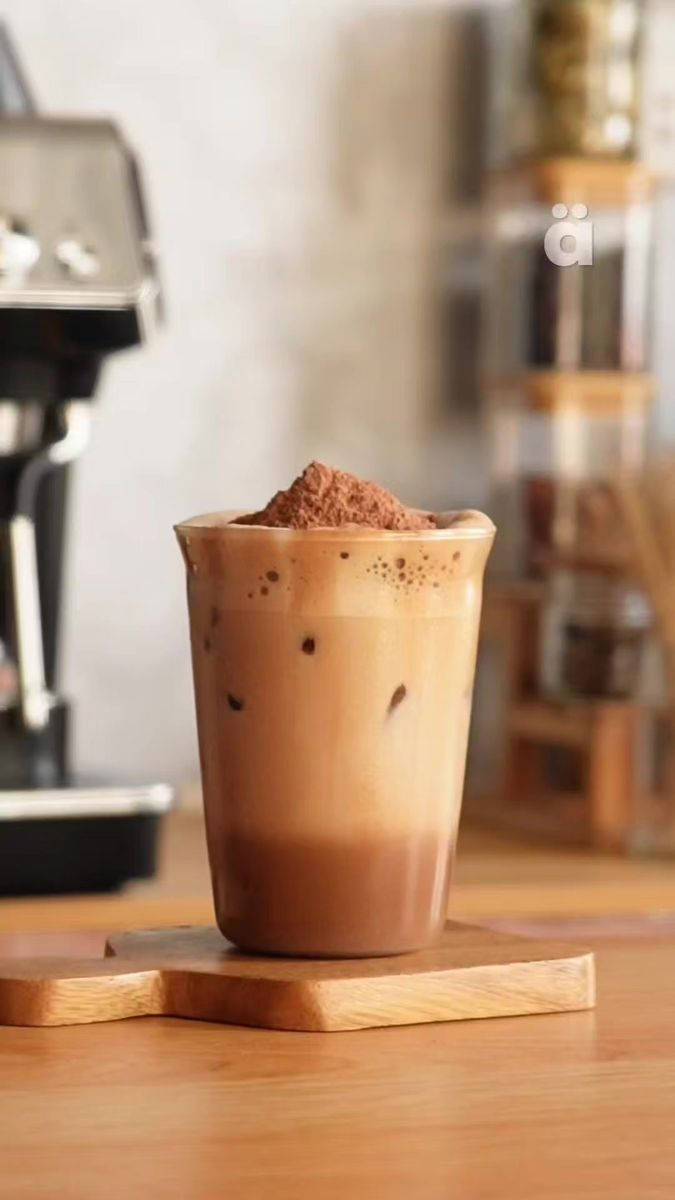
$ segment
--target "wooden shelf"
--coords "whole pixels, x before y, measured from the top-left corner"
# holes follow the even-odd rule
[[[522,803],[514,803],[507,806],[500,800],[492,796],[473,796],[468,808],[469,819],[480,826],[485,825],[502,833],[509,833],[516,839],[531,839],[537,842],[542,837],[561,846],[572,847],[588,846],[592,839],[592,830],[581,796],[571,796],[549,795],[542,791],[535,802],[525,798]]]
[[[602,207],[626,207],[651,200],[662,181],[662,176],[641,162],[593,158],[553,157],[523,161],[494,172],[492,177],[498,182],[523,182],[529,185],[536,199],[548,205],[559,203],[571,206],[576,203],[583,203],[590,209]]]
[[[534,653],[538,640],[542,583],[495,581],[488,584],[482,637],[500,647],[504,710],[499,728],[491,796],[470,801],[470,810],[497,827],[619,852],[675,852],[675,807],[662,771],[655,771],[651,780],[644,777],[644,747],[658,735],[653,722],[672,721],[672,716],[661,704],[601,699],[548,699],[536,694],[537,673]],[[559,774],[549,751],[561,750]],[[576,795],[569,796],[570,777],[579,790]]]
[[[614,371],[570,371],[542,370],[538,371],[525,371],[509,375],[485,377],[484,387],[499,407],[499,394],[507,392],[514,394],[514,404],[536,412],[551,412],[564,408],[582,410],[585,415],[602,416],[622,415],[628,410],[644,410],[645,419],[656,390],[656,379],[649,373]]]
[[[536,699],[531,701],[523,701],[512,708],[509,715],[509,731],[512,736],[535,744],[563,746],[583,750],[588,746],[591,734],[590,709],[600,705],[582,704],[580,702],[555,704]]]

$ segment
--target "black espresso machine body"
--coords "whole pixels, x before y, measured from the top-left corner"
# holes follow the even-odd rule
[[[128,879],[153,874],[159,817],[172,802],[167,785],[126,786],[73,779],[69,757],[69,707],[58,691],[58,656],[64,541],[70,466],[87,444],[93,396],[106,355],[143,343],[160,317],[160,290],[136,162],[115,124],[104,120],[52,119],[36,115],[6,33],[0,29],[0,894],[90,890],[114,887]]]

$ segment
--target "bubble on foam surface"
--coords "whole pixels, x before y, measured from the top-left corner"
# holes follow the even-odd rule
[[[451,564],[440,562],[428,553],[421,554],[413,552],[412,557],[394,556],[388,559],[379,555],[364,565],[365,574],[373,576],[380,584],[386,584],[394,594],[394,599],[398,593],[418,595],[423,589],[433,586],[437,588],[454,576],[455,572]],[[456,556],[456,551],[452,561],[457,561]]]
[[[404,556],[394,550],[363,559],[358,551],[342,550],[337,547],[322,551],[322,557],[334,563],[340,571],[335,580],[349,580],[351,570],[356,569],[363,579],[368,575],[376,582],[378,587],[387,587],[395,604],[404,603],[406,596],[414,596],[418,603],[425,590],[442,587],[458,573],[454,568],[459,550],[452,553],[450,562],[439,561],[441,557],[429,552],[421,553],[421,547],[414,547]],[[296,564],[291,572],[283,569],[284,565],[267,569],[256,578],[260,581],[247,594],[249,599],[270,597],[276,585],[285,595],[292,594],[297,586],[311,582],[315,574],[310,571],[310,578],[301,573],[303,560],[296,557],[286,561]]]

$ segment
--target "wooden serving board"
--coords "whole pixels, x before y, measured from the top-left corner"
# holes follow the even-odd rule
[[[429,1022],[580,1010],[593,1007],[595,999],[594,959],[591,952],[450,922],[438,946],[417,953],[387,958],[341,960],[308,960],[257,957],[239,953],[213,928],[183,927],[122,933],[109,939],[104,960],[37,959],[0,961],[0,1024],[36,1026],[84,1024],[150,1015],[163,1015],[285,1030],[334,1031]]]

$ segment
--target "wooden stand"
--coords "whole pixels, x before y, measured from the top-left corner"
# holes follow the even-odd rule
[[[36,1026],[83,1024],[149,1015],[173,1016],[274,1029],[309,1031],[357,1030],[370,1027],[580,1010],[593,1007],[596,998],[593,954],[548,942],[541,942],[449,922],[439,946],[415,954],[368,960],[294,960],[247,956],[234,951],[215,929],[192,927],[132,932],[110,938],[103,961],[35,959],[0,962],[0,1024]]]
[[[499,825],[610,850],[675,850],[675,828],[669,800],[675,785],[647,778],[645,746],[664,716],[645,705],[572,699],[553,704],[538,694],[533,658],[537,651],[541,598],[529,576],[543,577],[561,567],[575,572],[641,579],[655,612],[673,689],[675,684],[675,631],[671,590],[654,584],[645,568],[652,559],[652,520],[637,531],[636,498],[617,485],[617,475],[642,473],[648,450],[648,424],[656,383],[648,368],[649,221],[661,178],[636,161],[564,156],[519,161],[493,173],[491,184],[494,280],[488,291],[487,322],[494,344],[487,353],[486,402],[499,533],[493,565],[502,564],[502,574],[529,577],[512,587],[488,589],[484,638],[497,638],[505,682],[502,749],[487,795],[469,797],[469,807]],[[603,273],[614,261],[603,253],[604,268],[578,257],[569,270],[546,266],[548,227],[519,269],[514,229],[531,212],[533,235],[539,221],[548,226],[548,209],[556,220],[608,220],[624,257],[615,264],[622,301],[620,314],[603,311]],[[509,280],[516,278],[527,291],[530,322],[518,322]],[[591,278],[584,270],[600,270],[598,299],[592,302]],[[675,579],[675,562],[668,562],[667,576]],[[672,529],[673,511],[661,512]]]
[[[503,731],[498,753],[497,784],[489,793],[467,795],[467,811],[499,827],[614,852],[665,850],[675,847],[672,808],[667,794],[647,785],[643,761],[649,730],[667,722],[669,716],[655,708],[626,702],[569,700],[556,703],[536,696],[536,660],[542,588],[535,581],[492,587],[486,598],[483,638],[498,645],[503,663]],[[579,760],[580,789],[552,786],[546,775],[546,763],[552,751],[571,754]]]

